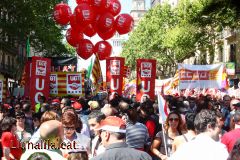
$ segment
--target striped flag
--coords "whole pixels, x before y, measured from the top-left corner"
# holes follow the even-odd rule
[[[159,112],[161,117],[161,121],[164,122],[165,122],[169,112],[169,108],[167,106],[166,100],[163,98],[161,94],[158,94],[158,104]]]
[[[102,89],[103,85],[103,78],[101,68],[99,58],[97,53],[96,56],[93,66],[92,71],[93,86],[94,88],[93,93],[96,94]]]
[[[21,79],[20,84],[23,88],[24,87],[26,83],[26,82],[27,74],[26,76],[27,72],[26,74],[26,68],[25,70],[26,66],[25,64],[24,68]]]
[[[123,77],[129,78],[128,77],[130,76],[131,72],[131,68],[127,66],[124,66],[124,73]]]

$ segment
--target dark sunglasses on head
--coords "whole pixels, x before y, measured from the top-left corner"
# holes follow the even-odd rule
[[[169,121],[179,121],[179,118],[169,118]]]

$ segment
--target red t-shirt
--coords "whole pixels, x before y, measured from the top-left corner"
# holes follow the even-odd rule
[[[152,140],[153,140],[155,136],[155,132],[156,126],[154,121],[152,120],[147,120],[146,124],[145,124],[148,130],[149,135],[151,139]]]
[[[229,132],[224,134],[221,139],[221,142],[226,145],[227,148],[229,153],[231,152],[235,143],[240,137],[240,129],[235,129]]]
[[[14,157],[16,159],[20,159],[20,158],[22,154],[22,149],[20,144],[15,135],[10,132],[3,132],[2,135],[1,139],[2,141],[2,148],[6,147],[10,148],[10,152]]]

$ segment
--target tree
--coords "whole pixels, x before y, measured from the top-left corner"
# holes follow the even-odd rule
[[[182,62],[184,59],[193,55],[196,47],[196,43],[195,43],[201,34],[191,34],[193,33],[197,33],[198,28],[187,24],[176,9],[172,9],[170,5],[166,4],[164,5],[159,5],[150,10],[140,22],[138,26],[134,32],[130,36],[129,40],[125,44],[122,55],[127,58],[126,59],[127,64],[133,68],[135,67],[133,62],[138,58],[150,58],[157,59],[158,63],[157,69],[161,71],[164,76],[170,76],[170,70],[174,67],[176,67],[177,63]]]
[[[53,14],[53,9],[56,4],[62,2],[59,0],[37,1],[35,0],[1,0],[0,5],[0,13],[2,13],[1,17],[0,26],[1,29],[0,36],[3,37],[7,36],[21,43],[25,43],[28,36],[30,39],[31,47],[33,47],[37,52],[41,52],[45,55],[51,56],[58,55],[58,56],[63,55],[70,52],[62,41],[63,37],[62,30],[66,28],[59,26],[54,22],[52,14]]]
[[[129,40],[125,42],[122,54],[123,57],[126,57],[126,63],[133,68],[135,67],[136,58],[150,58],[158,60],[157,67],[165,77],[171,76],[175,73],[176,65],[186,59],[195,55],[196,51],[200,50],[207,49],[210,54],[213,54],[215,42],[221,31],[225,27],[236,27],[239,23],[240,14],[237,12],[240,7],[234,7],[235,3],[228,0],[197,0],[193,1],[187,0],[182,0],[176,8],[171,8],[168,4],[162,5],[158,5],[151,9],[145,15],[137,27],[130,35]]]

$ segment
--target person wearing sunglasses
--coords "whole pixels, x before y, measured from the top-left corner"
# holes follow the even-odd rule
[[[179,147],[185,143],[190,141],[194,139],[196,137],[196,133],[194,125],[194,120],[196,115],[195,113],[187,112],[185,115],[185,119],[186,123],[187,133],[184,134],[180,136],[177,136],[174,140],[172,144],[172,149],[174,153]]]
[[[74,147],[78,148],[82,148],[87,152],[85,153],[90,154],[90,138],[83,134],[78,133],[76,130],[79,126],[79,120],[76,113],[73,112],[69,110],[65,112],[64,112],[62,116],[62,121],[64,132],[64,142],[66,145],[67,146],[72,146],[72,148],[70,149],[74,149]],[[63,147],[63,153],[64,157],[68,157],[71,150],[67,149],[64,149]]]
[[[183,124],[181,117],[179,113],[175,111],[171,111],[173,112],[170,112],[165,122],[165,126],[163,131],[158,132],[155,137],[151,146],[151,151],[154,155],[154,158],[157,159],[165,160],[169,158],[172,153],[172,144],[176,136],[182,135],[183,128],[182,130],[182,122]],[[166,145],[165,143],[166,141]]]
[[[17,113],[16,114],[16,119],[17,133],[18,139],[22,142],[28,142],[30,140],[31,136],[31,134],[30,133],[26,131],[25,118],[25,114],[23,112],[19,112]]]

